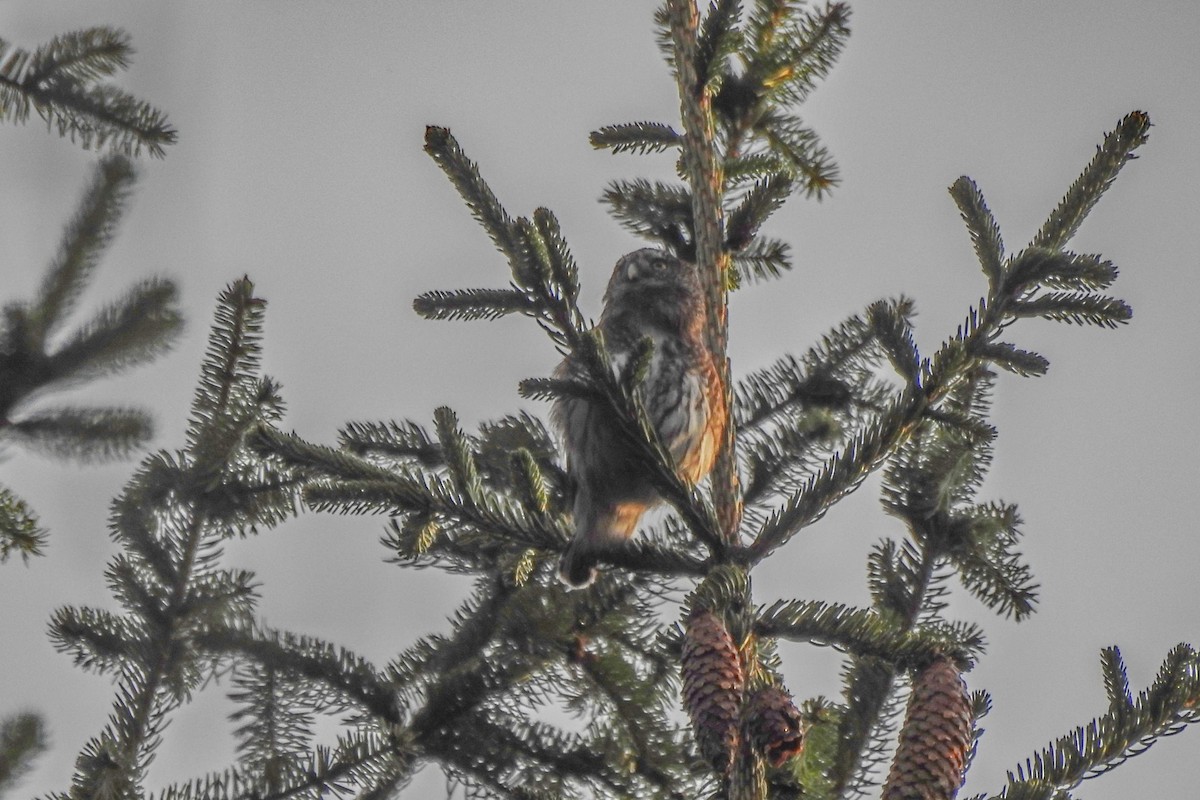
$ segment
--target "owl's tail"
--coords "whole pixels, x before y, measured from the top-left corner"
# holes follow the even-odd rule
[[[638,521],[647,506],[642,503],[626,503],[599,507],[582,497],[577,497],[574,508],[575,535],[559,562],[559,578],[570,588],[585,588],[594,581],[598,573],[595,565],[605,553],[634,535]]]

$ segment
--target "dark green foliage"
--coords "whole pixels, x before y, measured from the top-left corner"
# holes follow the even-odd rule
[[[739,429],[740,448],[745,462],[744,499],[749,507],[799,490],[832,454],[861,431],[863,425],[894,396],[894,388],[877,377],[877,367],[886,356],[871,324],[858,316],[846,320],[799,359],[786,355],[771,367],[752,374],[741,380],[735,395],[734,417]],[[911,300],[889,301],[890,312],[906,319],[912,314]],[[757,519],[758,510],[751,508],[747,510]]]
[[[427,293],[414,300],[414,309],[421,315],[431,319],[494,319],[512,313],[531,313],[537,310],[537,300],[524,293],[516,290],[462,290],[458,291],[436,291]]]
[[[51,408],[23,416],[21,420],[11,423],[6,432],[10,440],[31,450],[62,458],[70,458],[82,461],[126,457],[140,444],[152,427],[152,422],[148,414],[136,410]]]
[[[64,326],[114,234],[135,176],[131,164],[123,158],[111,157],[99,163],[94,179],[66,230],[56,256],[48,269],[35,300],[10,303],[4,310],[4,323],[0,340],[0,365],[6,378],[0,391],[0,418],[8,418],[28,396],[67,383],[114,371],[151,359],[163,351],[179,331],[181,322],[174,308],[175,287],[163,279],[152,279],[141,283],[68,336],[63,343],[50,349],[50,338]]]
[[[696,48],[696,73],[701,84],[713,92],[719,162],[725,190],[750,187],[728,197],[724,247],[735,257],[731,287],[744,278],[774,278],[791,267],[787,244],[758,235],[763,223],[793,193],[802,190],[807,196],[822,197],[837,183],[837,168],[815,134],[794,112],[833,65],[847,40],[849,9],[843,4],[830,4],[822,10],[807,10],[799,3],[757,3],[745,22],[739,0],[721,0],[712,4],[699,29]],[[685,259],[695,260],[697,244],[690,189],[684,185],[640,180],[613,182],[602,198],[622,224],[638,235],[663,244]],[[590,136],[594,146],[641,153],[656,152],[683,146],[683,137],[669,126],[658,123],[633,123],[603,127]],[[665,8],[657,13],[659,45],[671,65],[677,63]]]
[[[127,68],[133,51],[128,35],[120,29],[97,27],[60,35],[30,53],[0,38],[0,119],[24,123],[33,110],[62,136],[78,141],[84,149],[105,148],[128,155],[137,155],[144,147],[152,156],[163,157],[165,146],[176,142],[176,133],[162,112],[105,81],[114,74]]]
[[[759,613],[755,628],[762,635],[834,646],[861,656],[886,658],[900,664],[925,662],[937,654],[954,653],[965,662],[969,662],[983,650],[983,633],[971,625],[956,627],[941,622],[906,630],[898,626],[890,616],[870,609],[853,609],[840,604],[832,604],[819,601],[777,601]]]
[[[0,794],[4,793],[15,785],[32,767],[34,760],[47,749],[46,734],[41,720],[36,714],[22,713],[0,720]]]
[[[1072,185],[1031,242],[1032,246],[1057,250],[1065,246],[1078,230],[1084,219],[1115,179],[1121,168],[1130,160],[1136,158],[1134,151],[1147,141],[1151,125],[1149,117],[1145,112],[1135,111],[1126,116],[1116,128],[1107,134],[1092,160]]]
[[[171,281],[160,278],[145,279],[70,332],[63,333],[115,232],[136,176],[131,163],[121,156],[110,156],[101,160],[76,212],[64,229],[63,237],[33,300],[8,302],[0,322],[0,450],[14,445],[50,456],[84,462],[126,457],[140,449],[152,435],[153,423],[148,414],[135,408],[49,407],[36,402],[43,395],[153,360],[168,349],[183,327],[176,305],[177,290]],[[33,512],[11,490],[0,486],[0,562],[15,550],[25,556],[39,554],[44,535]]]
[[[718,90],[720,82],[728,72],[728,59],[737,53],[743,42],[743,35],[739,26],[741,14],[741,0],[720,0],[711,4],[703,20],[697,43],[696,70],[701,82],[711,90]]]
[[[627,124],[606,126],[590,134],[590,144],[598,149],[605,148],[610,149],[615,153],[626,152],[645,153],[665,151],[679,145],[681,135],[668,125],[652,122],[628,123]]]
[[[970,233],[977,257],[983,270],[989,281],[989,288],[994,291],[1002,280],[1003,270],[1004,246],[998,225],[978,188],[970,178],[962,175],[950,188],[950,192],[958,206],[962,217]]]
[[[42,555],[47,533],[40,525],[37,517],[24,500],[14,494],[6,487],[0,486],[0,563],[5,562],[14,552],[20,554],[23,560],[27,561],[30,556]]]
[[[871,305],[867,311],[867,318],[875,335],[892,366],[908,386],[915,386],[919,384],[922,367],[922,360],[916,346],[910,322],[899,310],[895,304],[880,301]]]
[[[974,495],[992,458],[992,433],[985,423],[994,375],[982,367],[948,397],[947,407],[952,419],[966,421],[966,425],[948,424],[913,437],[900,449],[884,475],[884,503],[886,510],[904,520],[915,543],[933,563],[952,562],[965,586],[999,612],[1021,619],[1032,613],[1036,594],[1030,569],[1022,563],[1016,550],[1020,519],[1014,506],[975,503]]]
[[[744,193],[741,203],[731,211],[727,220],[727,243],[732,250],[740,250],[750,243],[756,235],[761,224],[788,199],[793,190],[793,177],[785,172],[775,172],[755,181],[752,187]]]
[[[240,281],[224,292],[194,403],[187,449],[174,454],[162,452],[149,456],[113,506],[110,528],[122,551],[108,566],[109,587],[125,610],[122,616],[95,609],[64,607],[55,614],[50,630],[57,647],[88,668],[117,675],[117,697],[108,726],[87,744],[78,761],[72,794],[92,796],[103,788],[123,795],[137,791],[170,714],[222,665],[222,657],[209,655],[204,643],[249,624],[256,592],[252,574],[217,568],[222,539],[234,533],[273,522],[290,512],[293,491],[269,465],[249,460],[241,441],[249,427],[277,419],[281,408],[273,386],[255,376],[263,303],[252,295],[250,281]]]
[[[1124,663],[1117,648],[1108,648],[1102,652],[1102,667],[1109,696],[1109,712],[1061,737],[1008,774],[1009,784],[997,798],[1048,796],[1056,789],[1071,789],[1083,780],[1104,773],[1152,746],[1159,737],[1180,732],[1186,725],[1200,722],[1200,658],[1192,647],[1181,643],[1169,653],[1153,683],[1135,697],[1130,694]]]

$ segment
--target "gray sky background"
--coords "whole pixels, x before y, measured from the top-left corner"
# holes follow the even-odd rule
[[[1043,586],[1039,613],[1020,625],[993,617],[959,591],[949,613],[985,623],[991,647],[968,684],[993,692],[994,707],[966,793],[1000,790],[1005,770],[1106,707],[1097,656],[1104,645],[1121,645],[1136,689],[1146,686],[1172,644],[1200,641],[1195,582],[1200,546],[1195,523],[1200,273],[1193,236],[1200,221],[1200,7],[1193,0],[911,3],[858,0],[847,53],[802,113],[840,162],[843,184],[823,204],[794,199],[768,226],[795,246],[797,269],[783,281],[746,288],[731,300],[731,354],[737,375],[806,349],[821,333],[879,297],[905,292],[918,302],[918,342],[928,354],[954,330],[986,285],[946,187],[962,173],[979,182],[1012,250],[1025,244],[1115,123],[1130,110],[1145,109],[1156,123],[1149,141],[1082,228],[1073,249],[1106,254],[1123,270],[1114,290],[1134,306],[1134,322],[1117,332],[1022,321],[1011,337],[1051,359],[1051,372],[1040,380],[1002,376],[996,398],[997,458],[980,498],[1019,502],[1025,521],[1025,552]],[[11,0],[0,6],[0,35],[30,48],[61,32],[104,23],[128,29],[139,53],[121,85],[167,110],[181,137],[163,161],[145,162],[131,209],[86,301],[95,308],[141,277],[161,271],[181,283],[189,330],[175,351],[152,366],[88,387],[78,399],[149,406],[160,422],[155,447],[179,447],[217,292],[247,272],[268,301],[265,370],[282,381],[290,410],[285,425],[327,443],[344,421],[413,418],[427,423],[437,405],[453,406],[468,425],[521,408],[546,410],[517,396],[517,380],[550,372],[559,357],[535,325],[517,318],[491,323],[432,323],[416,318],[410,299],[428,289],[505,285],[506,266],[421,146],[425,124],[448,125],[514,215],[545,204],[556,212],[583,270],[585,310],[593,315],[613,262],[638,244],[595,201],[611,178],[672,175],[671,157],[614,156],[588,147],[587,132],[610,122],[677,119],[678,97],[652,40],[652,2],[247,2],[177,3]],[[19,792],[32,794],[68,787],[74,753],[103,726],[110,703],[108,680],[76,669],[46,641],[46,621],[59,604],[113,606],[101,572],[114,550],[106,529],[107,507],[134,467],[128,463],[81,469],[16,452],[0,465],[0,477],[37,507],[52,536],[47,558],[4,566],[0,714],[35,708],[48,718],[53,748]],[[255,570],[263,583],[261,609],[271,625],[331,638],[381,663],[424,633],[441,630],[467,583],[381,563],[381,519],[309,515],[227,549],[226,563]],[[34,124],[0,128],[0,298],[31,294],[87,179],[94,156]],[[880,510],[872,481],[755,573],[758,600],[793,597],[865,604],[865,557],[872,542],[903,530]],[[223,687],[212,687],[174,720],[150,775],[157,785],[223,768],[233,753]],[[1189,730],[1080,790],[1090,800],[1196,794],[1200,731]],[[786,645],[788,687],[799,697],[839,694],[838,658],[827,650]],[[441,778],[427,770],[412,789],[414,798],[441,790]]]

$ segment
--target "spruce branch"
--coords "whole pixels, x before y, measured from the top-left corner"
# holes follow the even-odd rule
[[[51,621],[52,638],[58,643],[60,651],[71,653],[75,666],[98,672],[112,672],[120,669],[126,660],[136,655],[135,632],[129,621],[115,614],[99,609],[66,606],[56,610]]]
[[[1127,303],[1117,298],[1077,292],[1047,292],[1031,299],[1018,301],[1012,304],[1011,312],[1014,317],[1038,317],[1082,325],[1089,324],[1113,329],[1132,318],[1132,310]]]
[[[24,775],[32,770],[34,761],[47,749],[47,738],[44,724],[38,715],[26,712],[12,715],[0,721],[0,794],[4,794],[18,783]]]
[[[248,445],[260,454],[277,457],[290,468],[299,470],[306,474],[326,476],[344,480],[385,481],[394,476],[396,472],[373,463],[354,453],[310,443],[293,433],[288,434],[273,428],[264,426],[254,430],[248,438]]]
[[[0,322],[0,450],[9,442],[56,457],[85,461],[127,457],[152,436],[152,419],[138,409],[100,408],[29,409],[38,396],[67,385],[149,361],[166,351],[183,328],[174,284],[166,279],[146,279],[71,333],[59,335],[113,238],[136,174],[127,159],[112,155],[100,161],[33,300],[7,304]],[[0,489],[0,563],[14,550],[26,557],[38,554],[46,536],[32,510],[8,489]],[[5,101],[3,78],[6,69],[29,69],[29,61],[6,53],[0,40],[0,107]],[[106,63],[102,45],[94,55],[80,58],[93,64],[71,65],[66,54],[57,70],[104,70]],[[63,50],[87,45],[86,36]]]
[[[983,652],[983,633],[974,626],[956,629],[945,626],[921,626],[907,630],[897,627],[893,620],[873,609],[857,609],[836,603],[793,600],[776,602],[759,613],[754,628],[759,635],[830,645],[849,651],[860,657],[869,656],[888,661],[900,666],[923,662],[937,654],[953,654],[967,663]]]
[[[283,671],[251,662],[235,667],[229,698],[241,706],[228,718],[238,726],[233,733],[238,739],[238,766],[247,773],[261,776],[269,791],[278,791],[288,782],[299,778],[297,766],[305,757],[312,741],[315,715],[306,703],[296,702],[306,690]]]
[[[574,398],[585,399],[592,401],[602,401],[604,397],[603,392],[595,387],[589,382],[577,379],[539,378],[528,378],[522,380],[519,385],[519,393],[523,398],[551,401],[566,398]]]
[[[544,514],[550,512],[551,502],[546,479],[537,460],[529,450],[521,448],[513,452],[511,467],[513,474],[518,477],[516,488],[523,506],[531,513]]]
[[[118,371],[153,359],[168,349],[174,336],[181,330],[182,319],[174,307],[177,297],[177,289],[171,281],[153,278],[139,282],[118,301],[103,309],[69,336],[60,348],[51,354],[46,364],[49,381],[57,382],[74,380]]]
[[[867,318],[877,340],[898,374],[904,379],[906,385],[915,389],[919,388],[922,366],[922,360],[915,343],[909,319],[899,309],[896,305],[885,301],[878,301],[870,306],[867,311]]]
[[[547,291],[559,309],[568,311],[570,315],[570,324],[565,326],[560,319],[559,326],[565,333],[567,329],[578,329],[583,326],[576,307],[579,291],[578,267],[562,232],[557,218],[549,209],[539,208],[534,210],[533,223],[537,233],[545,248],[545,257],[549,263],[549,275],[545,282]]]
[[[986,423],[994,372],[978,366],[973,375],[949,394],[943,406],[947,421],[916,435],[903,444],[885,471],[883,501],[886,510],[904,520],[914,543],[923,551],[922,559],[953,564],[964,586],[997,612],[1021,620],[1033,613],[1038,588],[1030,571],[1017,552],[1021,520],[1015,506],[995,503],[977,504],[974,498],[992,458],[993,431]]]
[[[439,440],[446,457],[447,471],[455,489],[471,503],[478,503],[482,496],[483,488],[476,463],[472,444],[458,426],[457,417],[451,409],[443,406],[435,410],[434,417]]]
[[[521,588],[510,582],[478,578],[473,592],[456,610],[450,618],[452,630],[451,634],[432,634],[421,639],[394,658],[384,670],[390,684],[407,709],[420,700],[422,687],[439,675],[477,657],[497,633],[501,616],[515,592]]]
[[[950,192],[958,206],[962,218],[969,231],[976,254],[984,273],[987,277],[991,290],[995,291],[1002,279],[1003,272],[1004,246],[998,225],[976,184],[968,176],[961,176],[950,188]]]
[[[27,415],[7,428],[7,437],[31,450],[40,451],[50,456],[83,462],[127,457],[141,447],[153,434],[153,423],[147,412],[131,409],[83,409],[65,407],[43,409],[39,412]]]
[[[789,160],[774,152],[768,150],[756,149],[752,151],[735,155],[726,153],[724,171],[728,189],[731,193],[735,190],[742,190],[755,181],[773,174],[782,173],[794,178],[796,173]]]
[[[1050,288],[1082,291],[1106,289],[1115,281],[1118,271],[1115,265],[1096,254],[1078,254],[1067,251],[1031,246],[1014,257],[1008,268],[1011,272],[1013,282],[1019,284],[1038,284]]]
[[[1084,780],[1104,773],[1152,746],[1160,737],[1180,732],[1186,725],[1200,723],[1200,658],[1190,646],[1181,643],[1169,652],[1152,684],[1133,698],[1129,693],[1123,660],[1117,647],[1109,648],[1102,652],[1102,667],[1109,696],[1109,712],[1061,737],[1008,773],[1008,785],[996,798],[1019,797],[1030,791],[1047,793],[1071,790]]]
[[[465,320],[494,319],[513,313],[536,315],[540,308],[538,301],[527,293],[517,290],[491,289],[471,289],[469,290],[443,291],[437,290],[425,293],[414,299],[413,305],[417,313],[428,319],[441,320],[461,319]]]
[[[563,759],[563,752],[578,752],[579,740],[542,726],[504,725],[515,735],[478,737],[477,731],[490,729],[489,720],[507,720],[512,701],[538,686],[548,669],[556,670],[577,651],[578,637],[621,625],[637,607],[637,590],[644,587],[610,574],[586,590],[565,595],[558,589],[532,583],[520,589],[481,580],[480,598],[459,613],[455,637],[436,647],[435,669],[424,669],[428,657],[418,656],[424,683],[418,706],[407,729],[423,751],[452,769],[504,792],[538,791],[545,780],[560,781],[559,775],[572,780],[600,779],[603,783],[627,785],[628,780],[599,767],[595,759]],[[508,775],[529,775],[517,785],[499,778]],[[607,750],[604,740],[593,740],[592,749]],[[559,743],[558,754],[546,744]],[[642,735],[657,735],[643,729]]]
[[[496,560],[517,546],[558,553],[569,537],[556,508],[549,504],[530,506],[520,487],[513,484],[517,477],[512,462],[512,444],[536,460],[539,479],[562,483],[546,431],[526,415],[483,425],[482,438],[468,437],[457,429],[449,409],[438,409],[438,443],[416,423],[351,423],[342,433],[344,450],[309,443],[295,435],[264,427],[255,431],[248,442],[257,451],[279,459],[304,482],[303,498],[316,511],[338,509],[348,513],[391,513],[405,516],[404,523],[394,523],[384,542],[406,561],[416,560],[476,571],[496,566]],[[444,528],[455,528],[454,537],[440,537]]]
[[[489,789],[492,796],[513,797],[548,797],[563,796],[563,790],[572,784],[590,785],[600,792],[613,796],[632,796],[636,789],[629,775],[613,769],[602,741],[570,734],[505,713],[475,714],[463,723],[484,746],[472,745],[448,734],[431,737],[430,751],[461,774],[472,788]],[[500,776],[514,771],[504,766],[515,763],[524,764],[525,782],[520,784]]]
[[[703,84],[714,91],[719,90],[721,82],[729,72],[727,60],[738,52],[743,44],[743,36],[739,26],[742,8],[740,0],[718,0],[712,2],[701,24],[697,40],[696,57],[696,73]]]
[[[896,398],[888,409],[879,416],[875,423],[857,434],[843,449],[827,460],[821,470],[807,480],[804,486],[775,511],[762,527],[754,541],[743,549],[742,555],[751,563],[756,563],[783,544],[798,530],[819,520],[832,505],[858,487],[868,475],[884,463],[898,445],[908,437],[920,422],[926,402],[924,394],[907,391]]]
[[[1116,178],[1120,170],[1129,160],[1136,158],[1134,151],[1147,141],[1151,123],[1148,115],[1141,111],[1134,111],[1124,117],[1113,130],[1106,135],[1092,160],[1072,185],[1030,243],[1037,248],[1061,249],[1073,237],[1087,215]]]
[[[593,646],[571,661],[573,667],[590,686],[586,698],[598,693],[611,715],[609,736],[615,739],[627,739],[632,745],[632,752],[638,771],[643,774],[660,790],[678,791],[678,767],[683,758],[679,741],[673,737],[666,716],[673,687],[667,680],[653,681],[638,673],[636,662],[625,648],[613,647],[598,651]]]
[[[41,49],[27,77],[34,80],[41,80],[61,76],[83,81],[94,80],[112,75],[121,70],[127,69],[132,51],[128,35],[121,31],[108,28],[92,28],[56,36],[52,42]]]
[[[77,762],[75,791],[89,795],[108,787],[120,794],[137,793],[171,712],[183,703],[221,662],[208,657],[197,642],[205,635],[248,623],[256,594],[249,573],[217,570],[221,539],[234,530],[279,519],[278,497],[239,498],[235,489],[245,470],[245,453],[237,447],[249,427],[276,420],[280,404],[255,373],[262,302],[252,296],[252,285],[246,280],[230,286],[222,295],[193,408],[190,447],[174,460],[163,454],[147,459],[114,507],[114,534],[126,549],[109,565],[110,585],[127,612],[121,616],[91,609],[60,608],[51,626],[58,649],[74,653],[77,663],[120,675],[110,724],[86,745]]]
[[[440,446],[432,441],[428,433],[415,422],[407,421],[400,423],[348,422],[339,433],[339,442],[344,450],[358,456],[380,455],[391,458],[414,459],[423,466],[436,467],[443,463]]]
[[[610,207],[610,213],[626,228],[637,235],[667,243],[683,257],[690,259],[695,257],[695,235],[693,222],[691,194],[686,187],[659,181],[651,182],[641,178],[630,181],[612,181],[600,199]]]
[[[1049,366],[1048,360],[1039,354],[1021,349],[1009,343],[993,341],[977,345],[974,349],[978,356],[982,359],[1015,374],[1027,377],[1037,377],[1047,373]]]
[[[818,409],[796,416],[793,423],[774,425],[772,430],[748,435],[743,439],[744,502],[748,507],[765,502],[771,497],[794,489],[794,484],[803,473],[814,467],[816,460],[825,454],[842,439],[843,430],[842,425],[835,415],[823,409]]]
[[[455,186],[475,218],[485,230],[499,251],[506,256],[515,274],[523,270],[522,248],[514,229],[513,222],[479,172],[477,165],[468,158],[448,129],[428,125],[425,135],[425,150],[434,160]]]
[[[447,128],[427,127],[425,148],[451,180],[477,219],[509,262],[513,283],[513,293],[493,290],[472,290],[457,293],[437,292],[421,296],[414,305],[419,313],[443,319],[463,316],[474,318],[498,316],[518,310],[535,317],[557,346],[577,349],[585,337],[586,325],[576,305],[578,293],[577,269],[554,214],[541,207],[534,212],[533,219],[510,217],[482,177],[476,164],[468,159]]]
[[[750,16],[746,35],[749,45],[745,59],[746,73],[759,88],[781,104],[802,102],[818,81],[828,73],[844,46],[848,36],[849,5],[842,3],[829,3],[823,8],[801,13],[802,3],[772,1],[756,3],[756,9]]]
[[[144,147],[154,158],[165,155],[164,147],[174,143],[177,135],[163,112],[104,81],[118,71],[127,68],[133,51],[128,35],[119,29],[98,27],[60,35],[31,52],[0,39],[0,119],[24,124],[33,110],[61,135],[79,141],[84,149],[107,147],[116,152],[136,157]]]
[[[67,223],[59,248],[44,277],[38,295],[31,307],[29,335],[32,341],[44,345],[48,337],[57,331],[71,312],[105,251],[115,235],[117,225],[126,206],[136,173],[131,163],[123,157],[110,156],[101,160],[73,218]]]
[[[589,137],[590,144],[597,149],[611,149],[613,153],[630,152],[642,154],[656,152],[663,152],[679,145],[682,136],[670,126],[662,123],[650,122],[639,122],[604,126],[591,133]]]
[[[26,564],[31,556],[42,555],[46,540],[46,531],[41,527],[37,516],[24,500],[7,487],[0,485],[0,564],[5,563],[13,553],[18,553]]]
[[[171,281],[153,278],[138,283],[121,298],[67,336],[61,345],[51,348],[50,337],[59,331],[92,277],[101,256],[112,239],[135,176],[132,168],[123,157],[110,157],[101,161],[74,217],[67,225],[59,250],[47,270],[35,300],[8,305],[0,334],[0,438],[20,408],[39,394],[71,381],[85,379],[150,360],[166,350],[181,331],[182,321],[176,306],[177,290]]]
[[[386,733],[369,730],[340,736],[333,747],[322,746],[314,748],[285,770],[264,774],[247,769],[231,769],[183,784],[171,785],[156,795],[151,795],[152,800],[287,800],[291,798],[329,795],[343,797],[351,786],[363,788],[360,797],[387,796],[387,789],[403,785],[416,769],[417,760],[408,743]]]
[[[364,659],[349,651],[312,638],[279,631],[232,627],[200,634],[196,639],[196,646],[219,657],[237,654],[278,675],[317,684],[326,690],[319,699],[324,709],[341,706],[358,706],[373,717],[396,725],[402,721],[396,705],[394,693],[383,677]]]
[[[930,420],[940,418],[943,401],[964,383],[969,383],[987,354],[997,352],[1009,363],[1035,375],[1045,363],[1037,357],[1025,358],[994,345],[995,338],[1017,317],[1036,316],[1112,327],[1130,317],[1129,307],[1122,301],[1081,291],[1031,293],[1043,284],[1032,279],[1032,267],[1016,272],[1012,266],[1033,261],[1009,261],[999,282],[976,309],[971,309],[963,326],[928,360],[922,361],[918,379],[843,450],[830,458],[823,469],[777,510],[743,554],[752,564],[783,543],[797,530],[819,519],[831,503],[848,493]],[[1137,111],[1124,119],[1115,131],[1107,136],[1097,155],[1052,217],[1052,228],[1064,235],[1040,233],[1034,242],[1034,247],[1062,246],[1083,217],[1067,223],[1067,206],[1089,210],[1135,147],[1144,141],[1149,118]],[[1095,259],[1040,259],[1043,275],[1052,275],[1050,281],[1075,280],[1102,282],[1113,271]],[[894,332],[892,348],[904,360],[913,354],[893,323],[883,327]]]
[[[784,356],[769,367],[747,375],[739,382],[734,409],[735,418],[740,432],[764,427],[797,409],[825,409],[835,412],[848,412],[857,407],[878,411],[882,408],[877,387],[872,386],[876,366],[883,355],[877,343],[875,329],[862,317],[855,314],[826,334],[801,357]],[[886,302],[909,324],[914,311],[913,300],[903,297]],[[885,399],[890,400],[893,393],[890,389]]]
[[[852,657],[844,675],[845,708],[838,722],[839,735],[827,776],[837,797],[848,791],[860,796],[877,783],[876,774],[887,761],[904,707],[904,672],[888,660],[872,655]],[[876,548],[869,560],[870,587],[875,605],[906,634],[914,630],[922,618],[933,620],[940,609],[938,584],[944,577],[944,571],[939,574],[935,551],[906,542],[899,548],[892,542],[885,542]],[[978,632],[969,627],[961,630],[960,641],[975,638]]]
[[[757,282],[781,277],[783,273],[792,270],[791,246],[783,241],[759,235],[752,240],[750,244],[734,253],[732,257],[732,265],[735,271],[733,288],[737,288],[745,282]]]
[[[536,547],[552,551],[562,550],[568,538],[568,532],[560,520],[531,520],[518,505],[495,493],[483,491],[477,501],[464,496],[445,479],[437,475],[395,474],[384,480],[347,480],[325,483],[310,483],[304,490],[305,501],[315,511],[339,510],[343,513],[433,514],[471,527],[487,535],[499,537],[499,541],[515,545]]]
[[[777,172],[755,182],[753,186],[745,193],[739,206],[730,213],[726,227],[726,245],[735,252],[747,246],[756,235],[761,226],[769,216],[781,207],[793,191],[792,177],[788,173]]]
[[[963,585],[997,613],[1020,621],[1031,615],[1035,609],[1038,587],[1028,566],[1022,562],[1015,548],[1019,539],[1020,518],[1014,506],[989,504],[973,509],[973,513],[952,522],[952,526],[964,532],[964,542],[950,558],[957,567]]]
[[[779,157],[783,165],[799,179],[807,197],[819,200],[827,196],[840,181],[839,169],[828,150],[821,142],[816,132],[805,126],[796,117],[768,111],[758,121],[757,139],[762,141],[769,152]]]
[[[831,763],[823,776],[830,786],[828,797],[863,796],[873,785],[872,776],[887,762],[898,723],[897,718],[903,710],[903,684],[898,680],[896,669],[885,661],[870,656],[851,660],[844,670],[842,693],[847,702],[836,722],[836,740],[828,756]]]
[[[680,545],[669,547],[663,547],[654,543],[642,541],[632,541],[605,553],[604,560],[609,564],[634,572],[640,572],[668,576],[699,576],[704,574],[708,566],[709,562],[683,550]]]

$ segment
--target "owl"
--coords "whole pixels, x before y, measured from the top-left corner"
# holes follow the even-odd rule
[[[627,364],[644,337],[653,341],[653,351],[644,379],[637,388],[648,417],[683,478],[694,484],[710,473],[725,432],[728,417],[718,371],[705,337],[706,300],[696,267],[656,248],[645,248],[627,254],[618,260],[608,285],[598,325],[614,366],[619,371]],[[571,587],[587,586],[595,577],[594,565],[606,550],[632,536],[642,514],[661,500],[651,480],[651,470],[621,434],[613,411],[601,402],[571,396],[557,401],[551,415],[564,441],[566,469],[575,487],[573,510],[574,535],[560,562],[560,578]],[[569,354],[555,371],[556,377],[569,378],[582,370]]]

